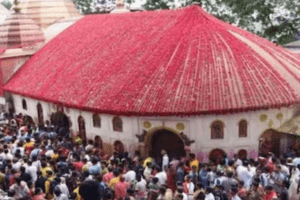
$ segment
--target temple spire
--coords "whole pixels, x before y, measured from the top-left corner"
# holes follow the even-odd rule
[[[21,9],[19,5],[20,4],[19,0],[14,0],[13,11],[14,9],[15,13],[20,13]]]

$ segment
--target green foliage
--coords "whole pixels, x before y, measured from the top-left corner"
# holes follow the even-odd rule
[[[166,9],[169,9],[175,7],[174,2],[174,0],[146,0],[146,3],[142,5],[143,8],[147,10]]]
[[[1,4],[6,8],[9,10],[11,9],[12,5],[12,3],[8,0],[4,0],[6,1],[2,1]]]
[[[93,5],[93,0],[74,0],[74,2],[78,10],[83,14],[85,14],[92,13]]]

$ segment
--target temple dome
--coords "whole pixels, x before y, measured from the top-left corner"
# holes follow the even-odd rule
[[[80,16],[80,15],[72,0],[23,0],[20,4],[21,10],[22,8],[22,13],[26,14],[33,19],[43,28],[45,28],[50,25],[61,19],[73,17]]]
[[[43,48],[30,58],[5,86],[5,91],[43,101],[91,112],[117,115],[136,116],[190,116],[210,114],[220,114],[242,112],[293,106],[300,104],[300,57],[283,48],[267,40],[241,29],[221,21],[202,10],[199,6],[191,6],[183,9],[100,15],[88,15],[78,21],[46,44]]]
[[[44,42],[45,38],[43,33],[38,25],[31,18],[24,14],[20,13],[15,13],[8,16],[4,22],[5,23],[0,24],[0,48],[7,49],[23,48],[28,47],[33,47]]]

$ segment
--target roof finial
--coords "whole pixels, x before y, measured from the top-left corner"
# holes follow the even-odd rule
[[[20,13],[21,8],[19,6],[20,3],[19,0],[14,0],[14,4],[13,9],[15,12],[16,13]]]
[[[190,4],[192,5],[196,5],[202,7],[202,3],[201,0],[195,0]]]

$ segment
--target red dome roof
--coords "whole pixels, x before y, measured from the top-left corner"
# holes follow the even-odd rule
[[[6,19],[3,24],[0,24],[0,48],[5,48],[10,49],[23,47],[34,46],[39,43],[41,43],[45,41],[44,35],[39,26],[31,19],[27,16],[23,14],[18,13],[14,13],[7,18]]]
[[[126,115],[148,115],[152,116],[218,114],[270,108],[276,108],[300,103],[300,57],[264,39],[223,22],[206,13],[200,7],[192,6],[184,9],[120,14],[116,15],[94,15],[86,16],[47,44],[24,65],[7,84],[5,90],[13,93],[84,110],[103,113]]]

